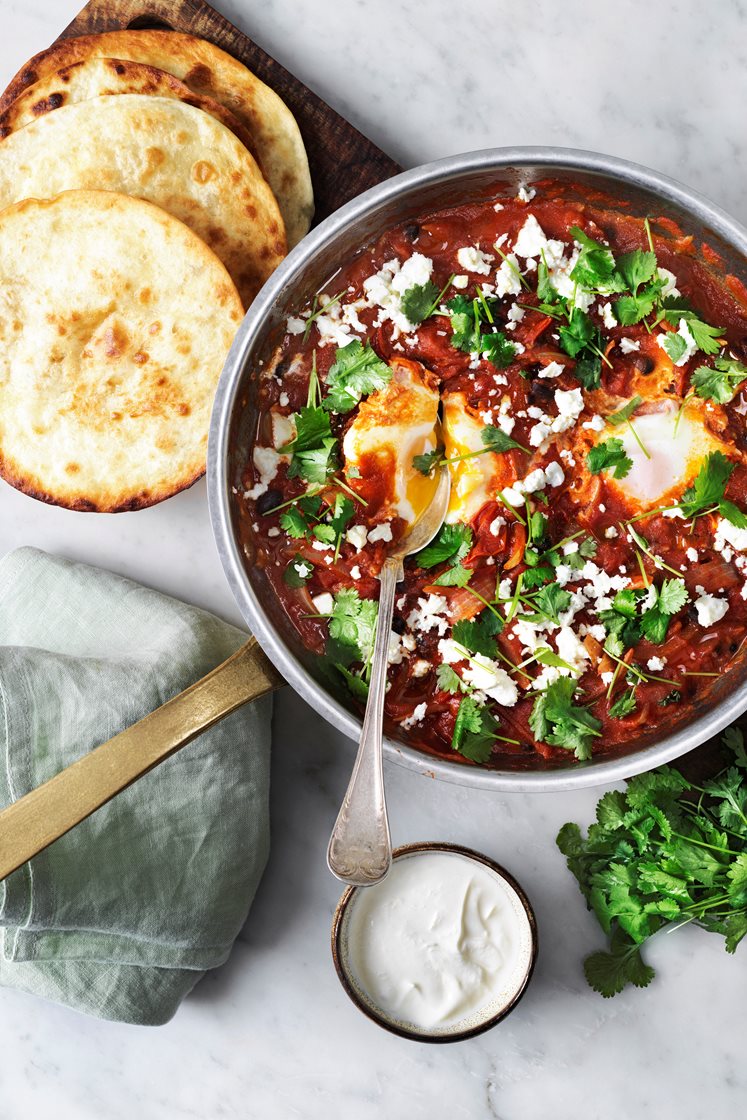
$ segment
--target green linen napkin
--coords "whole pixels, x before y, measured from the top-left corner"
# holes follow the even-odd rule
[[[18,988],[102,1018],[148,1025],[165,1023],[204,972],[224,962],[244,922],[268,857],[270,697],[242,708],[166,761],[0,884],[0,985]],[[194,682],[234,652],[247,636],[210,614],[102,570],[23,547],[0,560],[0,807],[12,802]]]

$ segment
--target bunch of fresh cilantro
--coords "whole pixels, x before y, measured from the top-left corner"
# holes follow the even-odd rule
[[[641,957],[641,948],[656,932],[693,922],[706,930],[724,935],[726,950],[732,954],[747,932],[747,756],[741,730],[729,728],[722,740],[734,758],[731,765],[700,787],[669,766],[632,778],[624,791],[610,791],[598,802],[595,821],[584,838],[577,824],[567,823],[560,831],[556,840],[587,901],[609,939],[608,950],[592,953],[583,964],[588,984],[605,997],[613,996],[630,984],[640,987],[648,986],[655,972]]]

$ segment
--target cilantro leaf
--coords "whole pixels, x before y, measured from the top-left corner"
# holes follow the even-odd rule
[[[335,473],[338,465],[337,450],[338,441],[333,437],[322,439],[321,446],[307,450],[294,452],[288,471],[288,477],[300,477],[305,481],[316,485],[324,484],[331,475]]]
[[[667,333],[662,340],[662,346],[672,361],[675,364],[683,357],[689,344],[684,336],[677,332],[672,331]]]
[[[390,368],[376,353],[367,341],[364,347],[359,340],[355,339],[344,347],[337,349],[335,361],[328,373],[326,383],[327,395],[322,403],[325,409],[339,413],[346,413],[353,409],[363,397],[381,389],[391,380],[392,374]]]
[[[657,598],[654,603],[643,612],[641,619],[641,628],[646,638],[653,643],[660,644],[665,640],[671,616],[677,613],[688,602],[689,596],[683,579],[674,579],[664,580],[660,588],[653,588]]]
[[[597,444],[591,448],[587,456],[587,467],[591,474],[597,474],[604,470],[611,470],[614,478],[621,479],[627,476],[633,465],[632,459],[627,455],[622,441],[618,438],[612,438]]]
[[[624,423],[628,422],[636,410],[643,402],[641,396],[634,396],[627,404],[615,412],[606,417],[607,422],[615,426],[619,426]]]
[[[430,280],[424,284],[414,285],[403,293],[400,300],[401,309],[409,322],[415,326],[419,325],[432,314],[440,292],[439,288]]]
[[[442,562],[449,560],[452,564],[456,564],[466,557],[472,547],[473,533],[469,526],[460,522],[443,524],[437,535],[431,543],[415,555],[414,559],[417,566],[424,568],[431,568]]]
[[[299,554],[295,554],[297,555],[292,559],[283,572],[283,580],[287,586],[296,589],[304,586],[314,572],[314,565]]]
[[[501,453],[511,449],[518,449],[524,451],[528,451],[525,447],[497,427],[492,425],[488,425],[481,430],[481,439],[486,450],[496,453]]]
[[[457,562],[443,572],[433,581],[434,585],[441,586],[448,586],[465,587],[470,581],[474,572]]]
[[[447,302],[452,332],[451,344],[456,348],[464,352],[471,353],[478,352],[480,347],[480,320],[475,308],[478,301],[471,301],[462,295],[458,295]]]
[[[452,748],[475,763],[486,763],[491,756],[498,727],[498,722],[485,707],[481,707],[472,696],[464,696],[460,703],[452,738]]]
[[[573,371],[574,375],[584,388],[591,390],[598,388],[601,383],[601,375],[602,361],[600,356],[593,354],[586,354],[578,357]]]
[[[349,691],[355,698],[365,703],[368,699],[369,687],[367,682],[359,675],[350,671],[346,666],[340,663],[334,663],[334,667],[343,677]]]
[[[710,399],[722,404],[730,402],[743,382],[747,379],[747,366],[735,359],[722,356],[715,360],[713,367],[702,366],[694,371],[691,381],[697,395],[705,399]]]
[[[646,987],[655,976],[654,970],[643,962],[638,945],[620,930],[616,930],[612,942],[610,952],[599,951],[588,956],[584,963],[584,973],[588,983],[593,989],[606,998],[619,994],[629,983],[639,987]]]
[[[413,468],[427,477],[433,470],[443,459],[444,454],[442,449],[436,449],[413,457]]]
[[[560,624],[559,615],[568,609],[571,603],[571,593],[560,587],[556,581],[543,587],[537,592],[532,601],[535,611],[556,624]]]
[[[482,334],[480,345],[480,351],[496,368],[505,368],[513,362],[517,352],[515,344],[509,340],[501,330],[491,333]]]
[[[656,277],[642,289],[630,295],[625,295],[615,301],[613,305],[614,314],[621,325],[628,326],[636,324],[649,316],[659,300],[664,285],[664,281]]]
[[[560,344],[563,350],[574,358],[592,342],[597,341],[598,333],[588,313],[579,308],[575,307],[571,311],[567,325],[562,325],[559,329]]]
[[[620,290],[624,285],[619,276],[615,274],[615,260],[611,251],[585,234],[579,227],[574,226],[569,229],[573,237],[582,247],[570,278],[586,290],[602,292],[606,294]]]
[[[623,693],[609,708],[609,715],[613,718],[623,718],[635,711],[637,704],[635,693],[635,689],[633,687],[628,691]]]
[[[578,760],[587,760],[591,757],[593,739],[600,734],[601,724],[586,708],[572,704],[578,685],[577,681],[569,677],[561,677],[540,694],[534,703],[529,721],[536,739],[573,751]]]
[[[692,485],[685,490],[679,505],[687,519],[719,503],[723,499],[727,483],[735,467],[719,450],[709,454],[703,462]]]
[[[657,266],[656,253],[636,250],[622,254],[617,260],[617,270],[624,282],[626,289],[633,293],[643,284],[651,280],[654,276]]]
[[[485,609],[477,620],[460,620],[454,623],[452,630],[452,638],[456,643],[472,653],[478,653],[490,658],[495,658],[497,646],[496,639],[503,629],[504,623],[493,611]]]
[[[334,656],[334,652],[344,648],[348,661],[368,662],[372,653],[375,636],[378,611],[378,604],[375,600],[360,599],[358,592],[353,589],[343,589],[334,594],[334,604],[329,623],[329,635],[335,644],[332,651],[328,648],[327,652],[332,654],[335,661],[343,658]]]
[[[438,667],[436,673],[437,684],[439,689],[455,694],[458,693],[466,693],[470,691],[469,686],[461,678],[451,666],[445,663],[441,663]]]
[[[279,519],[281,528],[290,536],[295,539],[306,538],[310,531],[309,524],[299,508],[295,505],[290,507],[281,514]]]

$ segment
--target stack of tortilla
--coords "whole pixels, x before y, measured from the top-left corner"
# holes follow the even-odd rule
[[[282,100],[239,62],[206,41],[175,32],[144,30],[107,33],[62,41],[24,65],[0,99],[0,476],[36,498],[73,509],[111,512],[144,508],[186,487],[204,474],[210,409],[219,374],[243,312],[285,253],[307,233],[314,207],[307,158],[296,122]]]

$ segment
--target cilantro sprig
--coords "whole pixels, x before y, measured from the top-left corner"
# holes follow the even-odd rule
[[[598,474],[605,470],[609,470],[614,478],[621,479],[627,476],[632,468],[633,462],[626,452],[622,441],[618,438],[612,438],[597,444],[591,448],[587,456],[587,468],[591,474]]]
[[[726,356],[721,356],[714,361],[713,367],[701,366],[694,371],[691,381],[696,394],[702,398],[712,400],[720,404],[725,404],[731,401],[740,387],[747,379],[747,366],[736,359]]]
[[[455,348],[467,353],[476,353],[484,357],[498,368],[506,368],[516,357],[516,346],[506,337],[505,333],[495,327],[494,310],[497,306],[497,301],[487,299],[480,288],[478,294],[471,300],[460,294],[448,301],[446,305],[449,315],[452,333],[451,343]]]
[[[577,825],[569,822],[560,831],[556,841],[588,904],[609,940],[607,949],[590,954],[583,966],[589,986],[607,998],[629,986],[646,987],[654,977],[654,970],[644,962],[640,950],[659,929],[691,922],[724,937],[727,952],[733,953],[747,933],[747,757],[741,731],[732,727],[724,734],[724,745],[732,754],[732,764],[702,786],[689,782],[678,772],[667,766],[631,779],[625,792],[609,791],[598,802],[595,821],[585,837]]]
[[[352,410],[363,397],[383,388],[391,380],[392,372],[387,363],[378,356],[368,341],[364,345],[357,338],[344,347],[337,349],[335,361],[329,370],[326,381],[327,393],[323,402],[324,409],[343,414]]]
[[[573,703],[579,683],[570,677],[561,677],[550,685],[535,699],[529,722],[536,739],[573,752],[580,761],[591,759],[593,740],[601,734],[601,722],[589,712],[587,708]]]
[[[489,452],[500,453],[513,449],[521,450],[527,454],[531,454],[530,450],[494,425],[487,425],[481,429],[481,440],[484,445],[481,449],[461,454],[457,456],[446,457],[443,448],[433,450],[413,457],[413,465],[415,469],[426,476],[442,465],[463,461]]]

